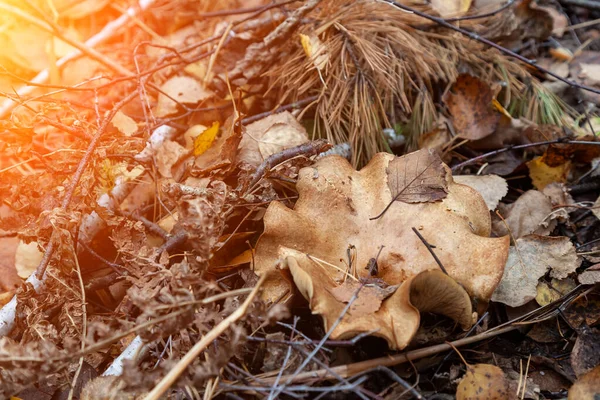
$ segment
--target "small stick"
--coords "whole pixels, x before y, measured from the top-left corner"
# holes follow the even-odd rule
[[[415,227],[412,227],[413,232],[416,234],[426,247],[442,271],[447,275],[449,275],[448,274],[445,268],[435,253],[434,254],[433,247],[435,246],[430,245],[425,239],[418,231]]]
[[[249,190],[252,190],[255,185],[261,180],[268,170],[281,163],[295,157],[302,155],[309,157],[321,153],[330,149],[333,146],[323,139],[320,139],[290,148],[284,150],[270,156],[260,165],[252,176],[252,178],[248,186]]]
[[[342,377],[350,377],[367,370],[380,366],[384,366],[389,367],[437,354],[452,349],[452,345],[444,343],[432,346],[422,349],[414,350],[391,356],[387,356],[330,368]],[[520,328],[515,325],[513,326],[507,326],[503,328],[450,342],[453,346],[458,347],[482,341],[511,331]],[[294,374],[282,377],[282,379],[288,379],[286,383],[305,382],[303,381],[313,380],[334,379],[326,369],[321,369],[314,371],[309,371],[298,374]],[[268,376],[262,379],[268,383],[274,382],[274,376]]]
[[[465,166],[469,165],[492,156],[500,154],[511,150],[515,150],[546,145],[562,143],[565,144],[597,145],[600,145],[600,141],[596,142],[590,141],[580,141],[561,138],[557,139],[548,141],[525,144],[512,146],[509,146],[489,152],[473,158],[467,160],[454,166],[451,168],[453,173],[459,170]]]

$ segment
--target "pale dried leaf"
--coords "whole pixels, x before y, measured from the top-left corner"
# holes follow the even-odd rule
[[[537,235],[529,235],[516,240],[516,246],[511,246],[502,281],[492,296],[492,300],[514,307],[520,306],[535,298],[537,293],[538,279],[546,274],[550,268],[550,275],[555,278],[560,279],[575,271],[580,266],[580,260],[577,256],[574,246],[567,237],[549,237]]]
[[[18,274],[21,278],[26,279],[36,270],[42,259],[43,253],[38,248],[37,242],[31,242],[27,244],[23,241],[19,241],[19,245],[17,247],[15,255],[15,267]]]
[[[466,185],[478,191],[478,192],[483,198],[490,211],[495,210],[499,202],[508,192],[508,186],[506,180],[496,175],[485,175],[481,176],[469,175],[463,175],[459,176],[454,176],[453,178],[455,182]]]
[[[552,211],[552,205],[549,198],[541,192],[534,190],[530,190],[521,195],[510,207],[507,215],[504,215],[505,221],[494,221],[494,231],[500,235],[506,235],[510,231],[514,239],[517,239],[530,234],[547,235],[554,229],[556,222],[550,218]]]
[[[578,279],[579,283],[588,285],[592,285],[600,282],[600,264],[595,264],[586,269],[585,271],[578,275]]]
[[[167,140],[157,149],[156,158],[156,163],[158,170],[163,177],[168,178],[173,177],[171,168],[190,152],[177,142],[169,140]]]
[[[138,129],[137,123],[130,117],[125,114],[119,110],[114,116],[111,121],[111,124],[121,133],[126,136],[131,136],[137,133]]]
[[[155,114],[158,117],[164,117],[173,114],[177,112],[177,104],[174,100],[183,104],[195,104],[207,99],[212,96],[212,92],[204,87],[200,82],[193,78],[184,76],[176,76],[166,81],[161,87],[163,93],[159,93]],[[167,94],[170,98],[166,96]]]
[[[595,216],[600,219],[600,195],[596,200],[592,207],[592,211]]]
[[[240,151],[238,160],[249,164],[256,167],[260,165],[266,158],[285,149],[299,145],[308,142],[309,140],[306,130],[296,119],[292,114],[286,111],[266,117],[248,125],[239,146]]]
[[[592,84],[596,84],[600,83],[600,64],[594,64],[582,63],[578,65],[580,65],[581,69],[580,77],[587,78],[586,80]]]
[[[459,16],[464,15],[469,9],[471,5],[472,0],[431,0],[431,5],[434,10],[438,12],[441,17],[444,18]]]
[[[109,2],[109,0],[53,0],[53,5],[62,18],[79,19],[93,14],[103,9]]]

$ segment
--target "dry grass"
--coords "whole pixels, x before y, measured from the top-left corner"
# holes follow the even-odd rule
[[[377,152],[388,148],[381,129],[401,125],[411,148],[415,146],[420,135],[429,131],[438,118],[436,106],[449,82],[453,81],[459,73],[467,72],[478,76],[491,83],[503,83],[506,88],[503,92],[507,108],[511,99],[518,99],[521,104],[530,104],[522,94],[526,86],[523,82],[533,79],[525,69],[494,50],[485,49],[482,45],[458,34],[443,31],[414,15],[373,0],[360,0],[350,3],[340,0],[323,0],[320,8],[309,16],[313,19],[302,26],[301,33],[318,35],[330,57],[326,67],[319,71],[305,54],[299,40],[291,41],[282,62],[270,70],[271,90],[277,92],[282,103],[294,101],[316,94],[321,96],[316,106],[314,136],[327,138],[335,143],[349,142],[354,150],[353,165],[361,166]],[[525,91],[531,98],[540,99],[539,93],[546,94],[541,85],[529,85],[533,90]],[[536,111],[522,110],[521,114],[534,120],[544,114],[539,106]]]

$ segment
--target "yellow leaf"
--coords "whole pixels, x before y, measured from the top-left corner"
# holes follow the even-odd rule
[[[542,155],[541,157],[537,157],[527,163],[531,180],[536,189],[541,190],[549,184],[554,182],[561,183],[565,183],[572,163],[569,161],[555,167],[551,167],[544,162],[544,158]]]
[[[318,70],[321,70],[325,68],[329,60],[329,55],[326,50],[325,46],[318,36],[313,34],[310,35],[300,34],[301,43],[307,57],[311,59],[313,63]]]
[[[201,155],[209,149],[213,143],[216,137],[219,130],[220,125],[218,121],[215,121],[212,126],[203,131],[203,132],[194,139],[194,155],[197,156]]]
[[[496,400],[505,400],[509,398],[508,387],[508,383],[503,371],[499,367],[488,364],[467,365],[467,371],[457,388],[456,395],[456,400],[473,400],[477,399]]]

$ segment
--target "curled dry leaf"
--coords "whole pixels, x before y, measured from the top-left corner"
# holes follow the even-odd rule
[[[482,176],[470,175],[453,176],[454,181],[461,184],[466,185],[478,191],[478,192],[483,198],[490,211],[495,210],[499,202],[508,192],[508,185],[506,180],[496,175],[484,175]]]
[[[195,158],[191,173],[192,176],[199,177],[205,176],[209,174],[216,174],[227,175],[234,166],[238,155],[238,148],[242,135],[243,127],[232,118],[228,119],[220,129],[216,138],[206,150]]]
[[[530,190],[521,195],[512,205],[508,207],[508,212],[504,215],[505,221],[494,221],[494,231],[500,235],[506,235],[510,232],[513,238],[517,239],[530,234],[547,235],[555,228],[556,221],[550,218],[552,211],[552,205],[550,199],[541,192],[534,190]]]
[[[493,400],[509,400],[509,383],[505,376],[504,372],[499,367],[489,364],[477,364],[475,365],[467,365],[467,371],[457,387],[456,396],[456,400],[474,400],[478,399]]]
[[[492,301],[501,302],[512,307],[521,306],[536,297],[538,281],[550,268],[552,277],[559,279],[565,278],[579,267],[581,261],[578,257],[571,241],[566,237],[551,237],[536,235],[530,235],[517,239],[515,246],[511,246],[502,281],[494,293]]]
[[[279,202],[271,203],[264,217],[265,230],[256,248],[256,272],[261,275],[274,268],[278,259],[286,260],[295,283],[306,298],[313,299],[315,285],[306,282],[334,282],[336,287],[341,285],[348,269],[349,253],[353,253],[350,274],[358,279],[377,278],[388,286],[401,285],[423,271],[440,269],[412,229],[416,227],[427,241],[436,246],[435,251],[451,277],[459,283],[472,296],[487,302],[499,281],[506,260],[509,238],[490,238],[490,217],[488,209],[480,195],[470,187],[453,182],[449,169],[427,149],[399,158],[381,152],[362,170],[356,172],[344,158],[336,156],[325,157],[300,171],[297,186],[299,198],[292,211]],[[406,313],[406,317],[400,321],[394,318],[394,324],[402,327],[403,332],[392,335],[393,327],[368,324],[356,328],[363,332],[378,328],[380,335],[386,337],[393,347],[404,348],[418,327],[418,314],[409,302],[408,288],[403,285],[391,297],[382,300],[378,313]],[[266,282],[265,298],[275,301],[291,290],[286,280],[276,277]],[[329,307],[312,309],[327,321],[335,320],[339,315]],[[380,250],[375,276],[365,268]],[[412,196],[397,198],[410,201],[417,200],[422,202],[393,201],[395,195],[407,192]],[[418,177],[428,177],[421,188],[416,184]],[[378,321],[390,321],[389,317],[370,315]],[[329,290],[323,296],[339,302]],[[444,193],[445,199],[427,202],[428,198],[438,200]],[[395,301],[404,292],[403,301]],[[337,335],[345,336],[344,332],[336,330]],[[313,272],[322,278],[310,277]],[[407,188],[399,187],[405,181]],[[344,309],[342,304],[335,309]]]
[[[487,137],[496,131],[502,115],[498,111],[493,108],[494,93],[486,83],[473,76],[464,74],[459,76],[448,92],[444,97],[444,101],[449,111],[454,127],[461,138],[472,140],[478,140]]]

